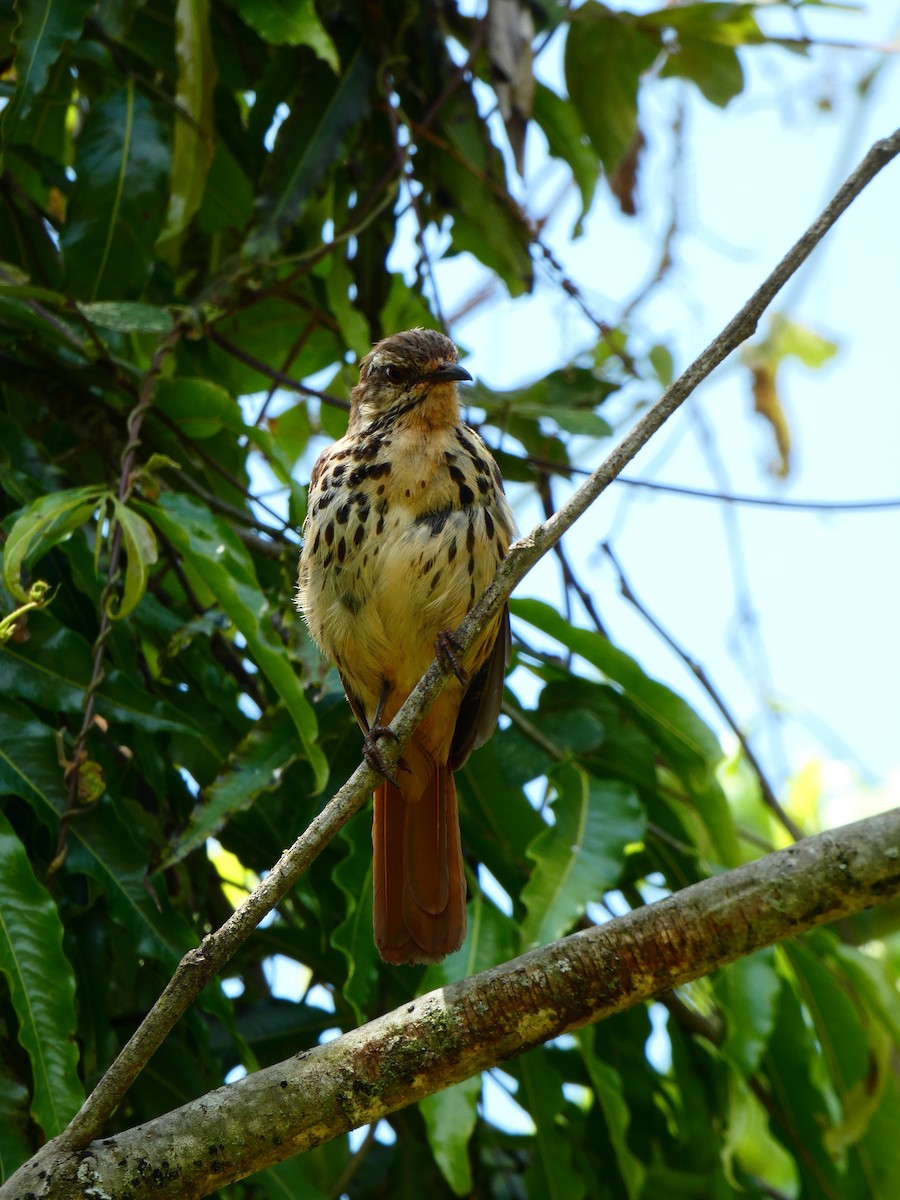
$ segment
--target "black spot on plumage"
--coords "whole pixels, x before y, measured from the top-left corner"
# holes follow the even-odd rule
[[[490,489],[490,483],[484,474],[480,474],[477,479],[477,485],[481,495],[485,495]]]
[[[470,554],[468,559],[467,568],[468,573],[471,577],[474,575],[475,565],[474,555]]]
[[[320,530],[317,530],[315,538],[313,544],[312,549],[312,553],[314,556],[317,552],[320,544],[321,532]]]
[[[487,509],[483,510],[485,530],[486,534],[489,539],[492,539],[494,535],[494,523]]]
[[[361,600],[353,593],[344,593],[339,596],[340,603],[354,615],[357,615],[361,607]]]
[[[464,471],[453,463],[447,465],[451,477],[458,485],[464,483],[466,478]]]
[[[474,580],[470,585],[470,604],[474,604],[476,598]]]
[[[474,503],[475,495],[471,488],[466,484],[459,484],[459,493],[460,503],[462,507],[469,507]]]
[[[350,510],[350,506],[348,502],[344,502],[336,512],[335,517],[338,523],[342,525],[346,524],[349,518]]]
[[[334,557],[333,553],[329,552],[323,562],[322,566],[323,570],[327,570],[331,565],[333,561]]]
[[[381,534],[384,529],[384,513],[382,512],[379,516],[375,531],[376,536]]]
[[[365,536],[365,524],[359,524],[354,534],[353,539],[354,545],[358,547],[360,546]]]
[[[333,522],[329,521],[324,531],[324,535],[325,541],[328,546],[332,545],[334,538],[334,527]]]
[[[488,461],[480,455],[476,453],[471,455],[476,472],[480,475],[485,476],[490,473],[490,466]]]
[[[342,464],[335,467],[333,473],[333,480],[336,485],[342,478],[346,471],[346,466]]]
[[[434,574],[431,581],[429,590],[433,592],[439,582],[442,574],[442,570],[437,570]]]
[[[370,507],[368,502],[360,507],[357,514],[360,522],[364,523],[367,522],[370,512]]]
[[[453,509],[441,509],[419,514],[415,519],[416,524],[421,525],[427,525],[432,536],[437,536],[442,532]]]
[[[338,543],[336,553],[337,551],[337,556],[338,562],[343,563],[346,555],[346,543],[344,537],[341,537]]]
[[[424,575],[428,573],[432,568],[434,564],[433,559],[429,558],[422,566],[422,574]]]
[[[368,468],[368,477],[372,479],[380,477],[391,473],[391,465],[390,461],[381,461],[383,462],[371,464]]]
[[[470,555],[471,555],[474,549],[475,541],[475,534],[474,521],[472,517],[469,518],[466,539],[466,548]]]
[[[447,556],[448,563],[452,563],[457,555],[457,543],[455,537],[450,543],[448,547]]]

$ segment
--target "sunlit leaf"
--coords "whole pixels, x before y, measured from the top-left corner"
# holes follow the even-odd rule
[[[764,950],[722,968],[713,978],[713,991],[726,1019],[726,1033],[721,1051],[748,1077],[756,1071],[773,1030],[781,981],[776,971],[773,950]]]
[[[245,21],[272,44],[305,45],[311,49],[336,72],[341,68],[333,41],[321,24],[312,0],[297,0],[289,5],[274,5],[264,0],[236,0],[236,7]]]
[[[3,583],[13,597],[23,603],[29,597],[21,582],[21,571],[24,565],[37,561],[46,551],[66,538],[93,515],[106,492],[102,486],[91,486],[51,493],[39,498],[18,518],[9,533],[3,552]]]

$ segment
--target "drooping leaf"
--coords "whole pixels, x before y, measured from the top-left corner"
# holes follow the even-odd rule
[[[46,889],[36,880],[24,848],[6,818],[0,812],[0,969],[6,978],[18,1024],[18,1039],[30,1058],[33,1081],[31,1112],[49,1138],[62,1131],[85,1097],[77,1075],[78,1052],[74,1037],[76,1026],[74,973],[62,950],[63,930],[57,908]]]
[[[157,544],[152,528],[146,520],[131,507],[116,499],[114,503],[115,519],[119,525],[125,557],[124,584],[123,592],[120,601],[113,597],[107,610],[113,619],[121,620],[130,614],[143,596],[146,589],[150,568],[157,562]]]
[[[516,1073],[521,1082],[517,1098],[535,1123],[535,1149],[531,1164],[524,1175],[529,1200],[578,1200],[585,1195],[585,1179],[576,1169],[571,1144],[562,1134],[556,1119],[563,1106],[562,1080],[554,1071],[542,1049],[530,1051],[517,1061]]]
[[[567,90],[575,108],[607,174],[611,174],[619,164],[637,130],[637,100],[640,77],[652,64],[660,48],[659,42],[645,33],[631,14],[614,12],[594,0],[588,0],[574,11],[565,46],[565,73]]]
[[[63,769],[59,761],[54,738],[54,731],[42,723],[24,706],[4,695],[0,699],[0,725],[3,735],[0,739],[0,794],[16,795],[25,800],[44,824],[55,831],[58,816],[66,807],[66,796],[63,784]]]
[[[343,991],[344,997],[352,1006],[359,1022],[363,1023],[370,1017],[378,974],[378,956],[374,941],[372,921],[373,875],[371,829],[369,820],[358,816],[341,831],[340,838],[348,847],[348,852],[334,871],[334,879],[346,899],[346,917],[334,932],[332,941],[346,959],[347,975]]]
[[[216,80],[216,69],[211,40],[209,0],[177,0],[175,11],[175,45],[178,68],[168,210],[161,238],[161,244],[170,243],[184,231],[199,207],[205,189],[207,173],[213,158],[215,139],[213,115],[213,92]]]
[[[592,205],[600,169],[599,157],[588,139],[574,106],[568,103],[549,88],[538,81],[535,93],[533,118],[545,135],[550,154],[565,161],[570,168],[581,195],[582,209],[574,230],[575,237],[581,232],[582,224]]]
[[[580,1030],[576,1036],[580,1052],[587,1068],[596,1101],[602,1111],[608,1134],[616,1156],[616,1162],[629,1200],[638,1200],[642,1196],[646,1171],[640,1160],[629,1147],[627,1137],[632,1116],[624,1093],[622,1077],[614,1067],[602,1060],[596,1052],[594,1030],[589,1028]]]
[[[714,771],[724,755],[710,728],[684,700],[664,685],[646,675],[638,663],[600,634],[572,626],[550,606],[541,601],[528,599],[512,601],[511,611],[582,656],[620,686],[639,724],[656,743],[688,790],[698,809],[716,852],[727,866],[741,861],[733,819]]]
[[[291,718],[286,709],[279,709],[273,715],[266,713],[237,746],[224,768],[213,783],[204,791],[192,812],[189,821],[169,850],[161,866],[161,870],[179,861],[217,834],[233,814],[248,809],[262,791],[278,787],[284,772],[296,758],[297,751]]]
[[[284,654],[266,618],[267,602],[258,582],[250,556],[232,531],[203,505],[182,495],[162,495],[158,506],[141,506],[214,594],[218,603],[246,640],[249,651],[290,712],[318,787],[324,786],[328,771],[326,759],[317,741],[316,718],[290,662]]]
[[[155,402],[159,410],[164,413],[181,433],[192,440],[202,440],[212,437],[224,429],[240,436],[247,433],[239,406],[233,395],[219,384],[200,378],[178,376],[172,379],[161,381],[158,387]]]
[[[522,949],[556,940],[569,930],[590,899],[596,900],[619,879],[626,846],[641,841],[645,828],[645,817],[640,803],[632,790],[622,783],[596,779],[577,766],[564,766],[553,772],[559,794],[553,804],[555,822],[536,837],[527,850],[536,865],[521,895],[528,912],[521,926]]]
[[[291,113],[280,128],[274,149],[265,168],[262,191],[258,200],[259,222],[245,244],[245,254],[251,259],[268,257],[274,254],[326,176],[340,162],[347,135],[367,110],[372,68],[367,56],[359,48],[338,80],[319,60],[310,61],[305,70],[302,90],[294,102]]]
[[[90,486],[46,494],[35,501],[16,521],[9,533],[3,553],[3,581],[6,588],[15,599],[23,603],[29,598],[21,582],[21,571],[23,566],[36,560],[49,549],[67,537],[94,514],[107,490],[101,486]]]
[[[748,1077],[756,1071],[769,1040],[774,1026],[781,981],[775,969],[774,951],[767,949],[728,965],[718,972],[713,979],[714,994],[726,1018],[726,1032],[721,1052]]]
[[[150,103],[130,80],[125,86],[93,106],[76,143],[75,169],[77,177],[61,238],[70,294],[92,301],[103,298],[122,300],[139,296],[147,282],[153,259],[153,248],[164,219],[165,195],[171,162],[165,131]]]
[[[477,1108],[481,1092],[481,1077],[476,1075],[430,1096],[421,1101],[420,1106],[432,1152],[444,1178],[457,1196],[469,1196],[472,1191],[472,1174],[469,1156],[469,1145],[477,1120]]]
[[[684,33],[679,37],[675,51],[668,58],[661,72],[663,76],[675,76],[687,79],[695,83],[706,99],[717,106],[724,107],[744,89],[744,75],[739,58],[734,48]]]

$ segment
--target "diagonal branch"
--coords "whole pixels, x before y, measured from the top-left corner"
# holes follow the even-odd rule
[[[660,995],[768,945],[900,895],[900,808],[803,841],[730,871],[702,881],[664,899],[535,950],[462,981],[424,995],[350,1033],[253,1074],[139,1126],[90,1144],[81,1153],[56,1147],[32,1159],[0,1192],[1,1199],[34,1195],[47,1200],[129,1195],[135,1200],[191,1200],[404,1107],[560,1035]]]
[[[550,550],[711,371],[751,334],[769,303],[860,192],[900,151],[900,129],[889,138],[875,144],[822,213],[725,328],[645,414],[586,481],[553,516],[511,547],[494,580],[459,628],[457,638],[464,655],[534,564]],[[190,1004],[288,891],[327,844],[363,804],[380,777],[369,767],[361,765],[238,910],[216,931],[185,956],[158,1000],[68,1127],[40,1153],[50,1155],[57,1149],[80,1150],[98,1135],[131,1084]],[[446,670],[434,662],[391,724],[398,740],[387,744],[384,754],[389,769],[395,765],[406,742],[447,682]]]

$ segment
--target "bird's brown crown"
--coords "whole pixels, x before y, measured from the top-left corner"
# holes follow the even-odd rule
[[[451,339],[438,331],[416,328],[383,338],[361,362],[359,380],[351,395],[352,409],[351,428],[365,426],[374,420],[423,409],[418,415],[428,423],[451,423],[457,419],[456,382],[472,378],[458,363],[458,351]]]

